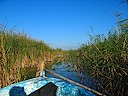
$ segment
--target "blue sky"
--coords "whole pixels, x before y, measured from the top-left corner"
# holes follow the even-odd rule
[[[80,45],[89,41],[89,34],[105,34],[106,36],[108,32],[111,28],[116,26],[117,19],[114,15],[116,11],[120,13],[123,13],[121,17],[124,18],[128,17],[128,4],[124,3],[120,4],[121,1],[124,1],[122,0],[0,0],[0,23],[5,24],[8,22],[7,27],[9,28],[13,28],[13,26],[17,25],[15,29],[15,30],[20,32],[24,30],[27,35],[34,39],[43,41],[52,47],[55,48],[70,49],[79,47]],[[93,27],[93,33],[91,31],[91,27]]]

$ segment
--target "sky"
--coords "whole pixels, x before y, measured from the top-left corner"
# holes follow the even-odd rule
[[[48,44],[50,47],[55,48],[60,48],[64,50],[77,48],[83,44],[87,43],[89,40],[89,35],[92,34],[103,34],[106,36],[109,30],[110,30],[114,27],[116,27],[117,17],[115,16],[115,12],[122,13],[121,18],[128,18],[128,4],[126,3],[120,3],[123,1],[127,2],[125,1],[127,0],[0,0],[0,23],[6,25],[7,22],[7,28],[13,29],[17,31],[18,32],[24,32],[25,33],[32,38],[40,41],[41,40]]]

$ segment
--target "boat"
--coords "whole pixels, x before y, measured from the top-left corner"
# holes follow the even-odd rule
[[[42,71],[40,74],[40,76],[35,78],[30,79],[16,83],[10,85],[6,87],[0,89],[0,96],[97,96],[94,93],[81,87],[74,83],[75,84],[71,83],[70,84],[70,79],[69,82],[65,80],[55,77],[46,77],[45,74],[46,71]]]

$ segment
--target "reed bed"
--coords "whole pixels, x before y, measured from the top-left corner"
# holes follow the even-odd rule
[[[121,25],[119,27],[118,25],[118,30],[113,30],[109,31],[108,36],[106,37],[102,35],[95,35],[90,37],[90,42],[86,44],[84,44],[77,50],[70,50],[67,58],[69,62],[71,62],[75,69],[76,70],[80,72],[84,72],[85,70],[85,74],[88,74],[89,76],[93,76],[100,87],[100,91],[108,95],[115,96],[128,96],[128,19],[126,19],[119,22],[117,23]]]
[[[31,37],[26,36],[26,34],[20,33],[16,33],[11,30],[4,30],[6,29],[1,26],[0,27],[0,88],[4,87],[13,83],[21,81],[27,79],[26,74],[27,69],[25,68],[29,67],[28,68],[32,67],[36,67],[38,63],[44,60],[44,58],[50,58],[46,56],[48,55],[46,54],[52,54],[52,49],[46,44],[42,41],[38,41],[30,38]]]

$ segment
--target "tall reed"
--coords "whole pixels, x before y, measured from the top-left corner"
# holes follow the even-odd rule
[[[78,50],[73,50],[69,51],[69,62],[72,62],[76,69],[82,72],[85,71],[87,75],[93,76],[98,83],[101,89],[99,90],[102,92],[108,95],[117,96],[124,96],[128,95],[128,19],[125,19],[122,23],[121,21],[120,30],[122,32],[118,32],[118,30],[112,30],[109,32],[107,37],[102,36],[104,35],[99,35],[91,36],[90,42],[87,44],[82,45]]]
[[[46,44],[42,41],[38,41],[30,38],[31,37],[26,36],[26,34],[20,33],[16,33],[11,30],[3,30],[6,29],[0,26],[0,87],[4,87],[10,84],[21,81],[26,79],[26,75],[28,75],[24,72],[26,72],[26,68],[35,67],[39,64],[38,63],[44,60],[44,58],[51,58],[47,56],[48,52],[50,54],[52,54],[52,49]]]

